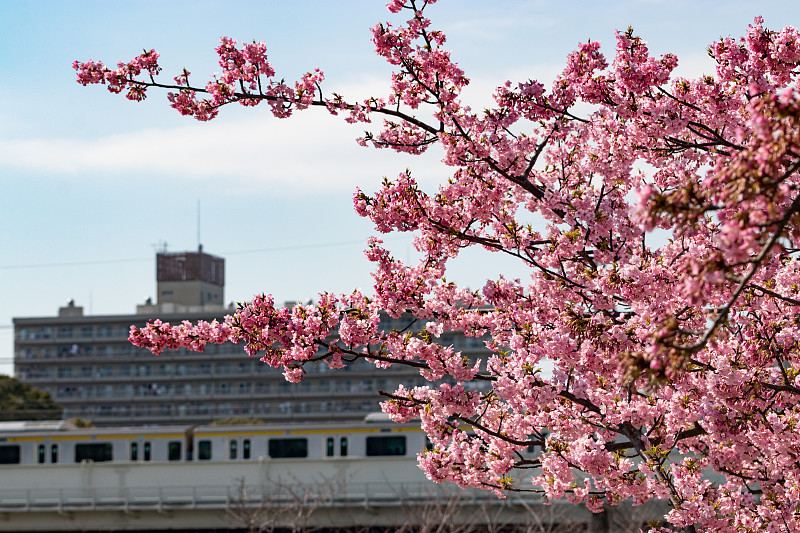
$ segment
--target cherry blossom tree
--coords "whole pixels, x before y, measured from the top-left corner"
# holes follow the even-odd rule
[[[186,69],[170,82],[159,81],[158,53],[152,50],[112,69],[96,61],[74,62],[79,84],[101,84],[138,102],[152,89],[166,89],[171,107],[198,120],[212,120],[225,105],[266,106],[276,118],[314,107],[373,128],[358,143],[417,155],[438,144],[451,173],[435,191],[423,191],[408,171],[385,181],[375,193],[354,192],[355,211],[373,221],[376,233],[411,232],[421,260],[408,264],[393,256],[377,237],[369,239],[365,253],[374,266],[372,294],[320,294],[316,304],[282,308],[268,295],[258,296],[221,322],[170,325],[157,320],[131,332],[131,341],[156,353],[181,347],[202,351],[207,343],[242,342],[246,353],[284,371],[289,382],[302,380],[306,363],[322,360],[335,369],[362,357],[382,368],[400,364],[415,366],[430,385],[384,392],[383,408],[397,423],[418,418],[433,446],[418,459],[430,479],[489,489],[502,496],[528,468],[533,474],[524,490],[539,491],[548,499],[567,498],[595,510],[626,500],[669,499],[672,509],[664,519],[689,531],[800,531],[800,172],[800,34],[794,27],[772,32],[757,17],[742,39],[722,38],[708,47],[717,71],[694,80],[672,76],[676,56],[653,57],[633,30],[616,33],[616,57],[606,60],[597,41],[580,44],[550,88],[532,80],[505,84],[495,90],[493,109],[474,111],[460,97],[469,80],[445,48],[445,34],[434,29],[425,11],[434,0],[391,0],[389,10],[408,19],[404,24],[380,24],[371,29],[376,52],[394,67],[389,95],[356,101],[323,90],[323,73],[316,69],[292,84],[281,79],[269,64],[264,43],[242,44],[225,37],[217,49],[222,74],[200,86]],[[445,280],[448,261],[470,246],[512,257],[530,269],[526,279],[492,279],[475,292]],[[472,361],[436,339],[449,330],[487,339],[488,361]],[[382,329],[380,315],[412,314],[419,331]],[[537,458],[524,453],[532,445],[544,448]],[[671,238],[654,239],[657,229]]]

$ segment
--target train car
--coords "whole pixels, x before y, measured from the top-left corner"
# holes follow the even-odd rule
[[[38,465],[70,464],[86,462],[164,462],[172,460],[183,460],[182,451],[185,447],[187,427],[170,427],[122,428],[77,428],[55,423],[22,425],[14,424],[0,424],[0,465],[9,464]]]
[[[218,461],[320,460],[341,458],[382,457],[413,457],[425,447],[425,436],[418,426],[366,421],[354,424],[329,423],[323,424],[209,426],[181,426],[79,429],[60,422],[40,423],[0,423],[0,465],[23,465],[40,466],[85,463],[164,463]]]
[[[290,459],[333,459],[347,457],[414,457],[425,447],[425,436],[418,426],[401,425],[390,423],[376,424],[342,424],[275,426],[209,426],[196,428],[193,432],[193,443],[198,461],[215,460],[219,461],[226,460],[231,461],[263,458],[271,460]]]

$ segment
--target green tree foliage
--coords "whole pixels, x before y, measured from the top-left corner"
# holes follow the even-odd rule
[[[211,425],[253,425],[262,424],[263,420],[255,418],[239,417],[231,417],[227,418],[217,419],[212,422]]]
[[[77,417],[75,418],[71,418],[66,421],[74,424],[78,428],[96,428],[95,424],[90,420],[85,420]]]
[[[47,420],[60,419],[62,414],[62,407],[55,403],[48,392],[41,391],[8,376],[0,376],[0,420],[4,421],[17,420]]]

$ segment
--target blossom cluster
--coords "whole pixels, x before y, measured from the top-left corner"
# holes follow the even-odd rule
[[[539,490],[547,499],[566,498],[595,510],[624,501],[669,500],[673,510],[664,518],[674,526],[707,531],[800,531],[800,260],[800,93],[800,34],[794,27],[772,32],[757,17],[742,39],[724,38],[709,47],[717,72],[694,79],[674,77],[677,58],[669,53],[656,58],[632,30],[617,33],[613,58],[606,58],[598,42],[580,44],[550,88],[534,80],[504,83],[495,91],[495,107],[477,113],[460,101],[468,81],[424,11],[433,1],[391,0],[390,12],[411,14],[403,25],[381,24],[372,29],[377,53],[393,67],[390,94],[357,102],[322,94],[322,73],[314,71],[292,86],[276,81],[262,44],[239,46],[228,38],[217,48],[223,73],[203,87],[190,84],[188,71],[169,87],[149,79],[158,71],[155,51],[111,71],[97,62],[76,63],[79,83],[105,83],[114,92],[172,87],[171,104],[185,114],[208,120],[231,101],[251,105],[265,100],[280,118],[305,107],[321,106],[349,121],[369,122],[378,115],[384,122],[360,142],[416,154],[437,143],[452,172],[435,191],[423,191],[409,172],[384,181],[375,193],[355,192],[353,207],[381,233],[412,232],[420,260],[408,263],[393,256],[378,237],[371,238],[364,253],[374,266],[372,292],[320,296],[316,304],[279,309],[269,296],[258,296],[222,322],[171,325],[156,321],[131,333],[131,341],[158,354],[178,346],[201,351],[208,342],[240,342],[248,354],[283,370],[289,381],[302,380],[304,364],[322,359],[334,369],[363,357],[381,368],[399,364],[416,367],[429,385],[386,392],[383,408],[396,422],[418,419],[432,446],[419,454],[419,463],[431,479],[496,491]],[[495,275],[476,291],[445,280],[449,262],[467,248],[502,254],[529,267],[524,280]],[[441,340],[447,330],[479,338],[491,353],[483,361],[473,360]],[[380,314],[412,316],[418,327],[402,331],[381,329]],[[658,239],[656,228],[671,238]]]

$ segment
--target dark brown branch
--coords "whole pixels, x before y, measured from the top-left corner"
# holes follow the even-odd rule
[[[760,267],[767,255],[779,239],[785,227],[793,215],[800,211],[800,194],[794,200],[780,221],[778,221],[777,226],[769,240],[764,244],[760,253],[751,262],[751,267],[745,276],[744,276],[731,297],[726,304],[717,309],[717,315],[712,324],[698,341],[690,345],[680,346],[673,346],[677,349],[690,353],[696,353],[702,350],[723,322],[726,320],[731,309]]]

